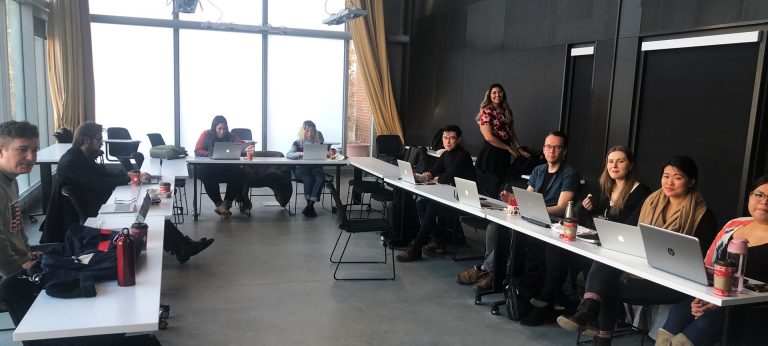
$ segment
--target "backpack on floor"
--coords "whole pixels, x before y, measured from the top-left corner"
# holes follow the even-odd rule
[[[527,315],[531,311],[533,307],[530,303],[530,299],[534,297],[534,287],[530,280],[523,276],[516,276],[509,278],[504,290],[505,305],[509,319],[514,321],[518,321]]]

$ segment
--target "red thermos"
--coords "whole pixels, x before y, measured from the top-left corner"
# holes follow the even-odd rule
[[[135,243],[131,238],[128,228],[123,228],[115,239],[117,258],[117,280],[119,286],[131,286],[135,285],[135,271],[136,267],[135,250]]]

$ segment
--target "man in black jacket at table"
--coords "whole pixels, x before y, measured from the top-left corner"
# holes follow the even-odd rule
[[[95,163],[95,159],[100,156],[103,137],[103,127],[99,124],[91,122],[85,122],[76,129],[74,136],[73,145],[60,159],[57,167],[58,189],[71,185],[76,187],[77,198],[88,216],[93,217],[97,215],[100,208],[109,198],[116,187],[128,184],[130,179],[125,171],[110,172],[104,165]],[[41,243],[58,242],[63,241],[65,232],[73,222],[73,209],[60,193],[54,193],[49,207]],[[215,240],[203,238],[198,241],[194,241],[180,232],[170,221],[166,220],[164,234],[164,249],[168,252],[175,255],[179,262],[184,263],[191,257],[206,249]],[[143,173],[142,178],[147,179],[149,174]]]
[[[422,182],[436,181],[438,183],[455,185],[454,177],[475,181],[475,171],[471,155],[460,145],[462,131],[458,125],[448,125],[442,128],[442,140],[445,150],[431,169],[420,176]],[[430,251],[438,253],[445,253],[445,244],[442,229],[436,222],[436,216],[451,213],[452,208],[446,207],[439,203],[428,199],[422,199],[417,202],[417,206],[422,224],[416,237],[407,250],[397,256],[397,260],[401,262],[410,262],[422,259],[422,251]]]

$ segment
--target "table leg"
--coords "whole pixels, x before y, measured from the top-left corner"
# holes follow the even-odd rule
[[[198,165],[194,164],[192,164],[193,178],[192,182],[193,184],[193,219],[194,221],[198,221],[198,211],[197,206],[198,208],[198,186],[197,179]]]
[[[52,187],[52,163],[40,163],[41,191],[42,208],[42,212],[44,215],[47,211],[48,204],[50,199],[50,195]]]
[[[341,185],[340,187],[341,181],[341,167],[340,165],[336,165],[335,168],[336,173],[335,182],[337,191],[340,191],[341,189]]]
[[[353,181],[362,181],[363,176],[363,172],[360,168],[356,167],[354,167],[353,172]],[[352,199],[353,203],[361,203],[361,201],[362,193],[358,192],[353,192],[352,195]]]

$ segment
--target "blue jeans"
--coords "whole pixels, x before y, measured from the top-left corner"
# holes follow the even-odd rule
[[[696,320],[691,313],[691,305],[693,298],[689,297],[676,304],[671,310],[663,327],[667,331],[674,335],[682,333],[695,345],[710,345],[720,339],[720,335],[725,317],[725,309],[719,308],[708,311]]]
[[[305,198],[312,201],[320,201],[320,195],[322,191],[325,180],[325,175],[321,166],[297,166],[295,173],[303,182]]]

